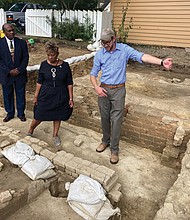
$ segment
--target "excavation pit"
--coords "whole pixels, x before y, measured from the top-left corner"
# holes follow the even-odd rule
[[[62,148],[66,152],[83,159],[114,170],[118,175],[118,181],[121,185],[122,196],[117,205],[121,208],[123,220],[162,220],[161,215],[164,220],[164,213],[168,211],[172,214],[172,210],[168,208],[167,204],[175,204],[173,212],[180,219],[189,215],[189,211],[188,207],[185,203],[181,203],[177,196],[174,200],[174,195],[183,195],[182,188],[186,181],[182,178],[188,178],[188,144],[190,132],[189,123],[189,111],[190,78],[188,74],[182,74],[164,71],[162,67],[154,69],[150,67],[134,65],[130,63],[128,67],[127,80],[126,87],[127,91],[126,102],[126,109],[122,129],[120,152],[120,161],[118,165],[114,166],[109,163],[109,159],[110,153],[108,148],[104,153],[100,154],[95,153],[96,147],[101,140],[100,118],[97,103],[97,96],[92,87],[89,81],[89,70],[83,70],[92,66],[92,59],[89,63],[83,62],[78,65],[76,74],[74,71],[74,79],[75,109],[72,117],[69,123],[63,123],[61,129],[61,139],[64,144]],[[43,123],[39,128],[36,137],[51,144],[51,138],[52,124],[48,123]],[[31,102],[34,91],[28,88],[27,99],[28,97],[27,129],[32,117],[32,106]],[[11,125],[11,128],[21,130],[21,136],[24,135],[23,125],[17,119],[13,119],[7,126]],[[23,199],[18,201],[21,205],[21,217],[24,204],[26,204],[23,195]],[[83,143],[79,146],[75,145],[77,139],[82,139]],[[30,74],[30,80],[35,82],[35,74]],[[10,182],[10,187],[8,184],[6,189],[11,189],[15,183]],[[35,209],[36,217],[40,212],[40,207]],[[46,198],[43,194],[39,194],[37,198]],[[48,207],[50,215],[53,213],[53,205],[52,210]],[[0,117],[3,118],[4,114],[2,109]],[[184,212],[180,215],[180,207]],[[162,215],[158,214],[162,211]]]

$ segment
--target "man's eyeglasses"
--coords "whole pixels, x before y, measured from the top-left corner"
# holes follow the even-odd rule
[[[110,42],[114,39],[112,38],[108,41],[101,40],[102,47],[103,46],[110,44]]]

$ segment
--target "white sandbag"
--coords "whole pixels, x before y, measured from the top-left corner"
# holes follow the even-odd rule
[[[110,218],[112,216],[116,215],[120,216],[120,210],[118,207],[115,209],[114,210],[109,200],[106,197],[106,200],[96,204],[86,204],[74,201],[70,201],[68,202],[72,209],[82,217],[86,220],[95,220],[93,219],[100,220],[106,220]]]
[[[12,163],[19,166],[21,168],[24,163],[35,155],[35,153],[31,147],[25,143],[18,141],[17,140],[16,144],[12,145],[8,147],[6,147],[2,150],[2,154]]]
[[[36,180],[39,179],[48,179],[56,175],[56,172],[52,169],[47,169],[49,170],[45,170],[44,173],[41,174],[36,176]]]
[[[114,209],[111,204],[109,200],[107,198],[103,205],[101,209],[97,214],[95,218],[97,220],[106,220],[110,218],[111,216],[115,216],[116,215],[120,216],[120,209],[118,207]]]
[[[37,180],[35,179],[37,178],[47,170],[54,168],[54,166],[51,162],[51,161],[46,158],[46,157],[38,155],[35,155],[32,159],[28,160],[22,167],[21,170],[33,180]]]
[[[80,175],[74,182],[70,184],[69,189],[69,191],[67,199],[68,204],[70,205],[73,210],[86,220],[90,220],[94,219],[99,220],[106,220],[110,217],[116,214],[120,214],[120,209],[118,208],[114,209],[109,201],[106,197],[105,195],[105,191],[99,182],[96,181],[89,177],[84,175]]]
[[[73,210],[82,217],[86,220],[92,220],[97,219],[94,217],[96,217],[102,208],[104,203],[104,201],[100,201],[99,203],[95,204],[85,204],[80,202],[72,201],[68,201],[68,203]]]
[[[105,192],[100,183],[93,179],[87,176],[81,174],[74,182],[70,184],[70,186],[67,201],[72,200],[84,203],[91,204],[95,204],[103,200],[104,202],[106,199]]]

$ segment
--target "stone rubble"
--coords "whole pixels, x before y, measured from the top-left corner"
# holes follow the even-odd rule
[[[6,136],[6,140],[1,143],[1,150],[6,147],[10,146],[18,140],[31,146],[36,153],[45,157],[52,161],[55,166],[58,170],[66,173],[73,178],[77,178],[81,174],[86,175],[100,182],[106,191],[109,199],[113,202],[119,202],[122,195],[121,190],[121,184],[118,183],[118,177],[115,171],[106,167],[92,162],[75,156],[62,150],[55,153],[47,149],[48,145],[45,141],[42,141],[36,138],[27,136],[21,139],[18,132],[14,131],[14,130],[7,127],[0,123],[0,137]],[[41,182],[43,180],[32,182],[29,188],[28,201],[30,201],[38,195],[43,192],[45,188],[44,183]],[[0,193],[0,202],[9,205],[9,201],[12,201],[13,196],[16,192],[12,191],[12,195],[9,190]],[[3,168],[3,163],[0,162],[0,172]]]

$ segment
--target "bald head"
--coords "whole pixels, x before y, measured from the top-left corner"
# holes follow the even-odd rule
[[[4,23],[2,27],[3,33],[5,30],[6,29],[12,27],[13,29],[13,25],[9,23],[5,23],[5,25]]]
[[[3,32],[8,39],[12,40],[13,39],[15,35],[14,26],[12,24],[6,23],[2,26],[2,28]]]

